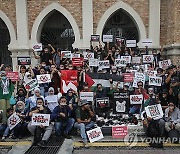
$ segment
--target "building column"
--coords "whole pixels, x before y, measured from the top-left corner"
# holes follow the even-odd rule
[[[159,48],[160,44],[160,0],[149,0],[149,35],[148,35],[149,37],[148,38],[152,39],[153,44],[152,45],[153,48]]]
[[[82,14],[83,30],[83,41],[82,48],[85,49],[90,47],[90,40],[91,36],[93,33],[93,1],[91,0],[82,0]]]

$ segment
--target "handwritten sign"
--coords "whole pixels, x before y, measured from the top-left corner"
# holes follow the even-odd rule
[[[103,35],[103,42],[113,42],[113,35]]]
[[[44,83],[50,83],[51,81],[51,79],[50,74],[44,74],[42,75],[37,75],[37,80],[39,84]]]
[[[145,111],[147,115],[147,117],[150,117],[154,119],[155,120],[161,119],[163,117],[163,113],[162,108],[160,104],[155,104],[157,105],[153,105],[145,107]]]
[[[11,131],[17,124],[19,124],[20,121],[21,123],[21,120],[17,114],[15,113],[13,113],[8,119],[7,123]]]
[[[86,99],[88,101],[93,101],[94,94],[92,93],[94,92],[80,92],[80,99],[82,100]]]
[[[150,76],[149,79],[149,85],[157,86],[161,86],[162,82],[162,77],[156,77]]]
[[[89,139],[90,143],[92,143],[101,139],[105,137],[103,135],[100,127],[97,127],[97,128],[87,131],[87,135]]]
[[[130,104],[142,104],[143,100],[143,95],[130,95]]]
[[[32,49],[35,51],[42,51],[43,50],[42,47],[42,43],[38,43],[38,44],[33,45]]]
[[[112,126],[112,138],[119,138],[123,139],[128,133],[128,129],[127,126]]]
[[[42,125],[43,126],[49,126],[50,118],[50,114],[43,114],[33,113],[32,118],[32,125],[38,126]]]

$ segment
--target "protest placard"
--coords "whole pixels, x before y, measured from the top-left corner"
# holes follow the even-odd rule
[[[141,62],[141,57],[132,57],[132,64],[140,64]]]
[[[143,82],[143,86],[144,88],[145,80],[145,75],[142,73],[136,72],[134,77],[133,86],[133,87],[137,88],[137,84],[139,81]]]
[[[109,97],[105,97],[103,98],[96,98],[96,107],[98,108],[102,108],[109,107],[110,103],[109,105]]]
[[[29,57],[17,57],[18,65],[31,65],[31,58]]]
[[[50,83],[51,81],[51,79],[50,74],[41,74],[43,75],[39,75],[35,76],[37,77],[37,80],[39,84],[44,83]]]
[[[136,40],[126,40],[126,47],[136,47]]]
[[[72,65],[75,66],[83,66],[84,65],[84,61],[83,57],[79,57],[81,58],[72,58]]]
[[[20,124],[18,123],[22,121],[21,120],[17,114],[16,113],[16,112],[12,114],[8,119],[7,123],[10,130],[11,130],[18,124]]]
[[[71,51],[61,51],[61,54],[63,58],[70,58],[71,59],[72,58]]]
[[[94,42],[99,42],[100,40],[100,35],[91,35],[91,41]]]
[[[98,59],[89,59],[89,66],[97,67],[98,65]]]
[[[34,44],[32,48],[34,51],[42,51],[43,50],[42,47],[42,43],[37,43],[39,44]]]
[[[76,53],[74,53],[70,56],[72,56],[72,58],[80,58],[80,54]]]
[[[50,118],[50,114],[45,114],[33,113],[32,117],[32,121],[31,125],[39,126],[43,125],[41,126],[49,126]]]
[[[145,107],[145,111],[147,115],[147,117],[150,117],[154,119],[155,120],[161,119],[163,117],[163,113],[162,109],[161,104],[155,104],[157,105],[153,105]]]
[[[154,58],[153,55],[143,55],[143,63],[153,63]]]
[[[167,69],[169,65],[170,67],[171,64],[171,60],[169,59],[167,60],[159,61],[159,68]]]
[[[92,129],[86,132],[89,140],[90,142],[91,143],[92,143],[101,139],[105,137],[103,135],[100,127],[98,127],[93,129]]]
[[[118,138],[122,139],[128,134],[128,130],[127,126],[112,126],[112,138]]]
[[[150,77],[155,77],[157,75],[157,71],[145,70],[145,74],[149,77],[152,76]]]
[[[142,40],[142,45],[144,46],[148,46],[148,47],[152,46],[152,39],[146,39]]]
[[[110,68],[110,65],[109,60],[104,60],[102,61],[98,61],[98,65],[99,69]]]
[[[6,75],[8,79],[11,79],[11,81],[19,81],[19,73],[17,72],[6,72]]]
[[[103,42],[113,42],[113,35],[103,35]]]
[[[122,76],[123,74],[124,82],[133,82],[134,76],[134,74],[132,73],[123,73]]]
[[[127,64],[125,59],[115,59],[115,66],[120,67],[126,67],[126,63]]]
[[[126,61],[126,64],[131,63],[131,56],[121,56],[121,60],[122,59]]]
[[[162,82],[162,77],[150,76],[149,79],[149,85],[157,86],[161,86]]]
[[[27,90],[28,88],[30,92],[31,91],[35,89],[37,86],[38,88],[38,83],[36,79],[32,79],[30,82],[26,83],[25,82],[25,87]]]
[[[143,100],[143,95],[130,95],[130,104],[142,104]]]
[[[90,59],[94,59],[94,53],[90,52],[83,52],[84,59],[87,59],[85,60]]]
[[[80,99],[82,100],[86,99],[88,101],[93,101],[94,94],[92,93],[94,92],[80,92]]]

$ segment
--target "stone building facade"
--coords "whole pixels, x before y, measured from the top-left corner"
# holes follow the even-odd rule
[[[111,16],[120,9],[126,12],[136,27],[138,32],[138,46],[143,48],[141,41],[144,39],[149,38],[153,41],[152,48],[156,48],[158,49],[162,46],[167,49],[164,53],[172,59],[175,64],[179,63],[180,47],[180,5],[179,0],[0,0],[0,18],[5,24],[9,32],[10,42],[7,49],[12,52],[12,59],[13,67],[17,66],[17,56],[32,56],[31,51],[32,45],[41,42],[41,33],[45,23],[53,12],[56,11],[60,12],[67,20],[73,29],[74,37],[74,43],[72,44],[73,48],[85,49],[90,47],[90,36],[93,34],[98,34],[102,36],[104,27]],[[32,57],[32,63],[35,64],[36,62]]]

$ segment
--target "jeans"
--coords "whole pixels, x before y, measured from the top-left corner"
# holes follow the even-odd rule
[[[165,130],[169,132],[172,128],[170,126],[173,124],[170,122],[165,122]],[[178,130],[180,133],[180,123],[176,123],[178,124],[175,124],[175,130]]]
[[[24,136],[25,136],[25,134],[27,131],[27,127],[28,123],[24,122],[23,123],[19,123],[16,127],[15,125],[14,132],[14,134],[17,138],[19,135]]]
[[[9,128],[7,125],[8,124],[2,124],[0,127],[0,135],[3,135],[1,136],[7,137],[9,134],[10,129]]]
[[[75,120],[72,118],[67,118],[69,119],[59,122],[55,122],[55,131],[57,136],[60,136],[62,132],[60,131],[62,131],[62,127],[65,126],[64,134],[68,134],[69,132],[72,128],[74,124]]]
[[[93,127],[94,127],[94,123],[92,120],[91,122],[86,124],[82,123],[80,123],[76,122],[74,125],[74,127],[80,130],[80,134],[82,139],[83,139],[83,142],[87,142],[87,138],[86,131],[87,130]]]
[[[140,112],[140,107],[138,106],[132,106],[134,107],[130,108],[129,114],[135,114],[135,113],[139,114]]]

